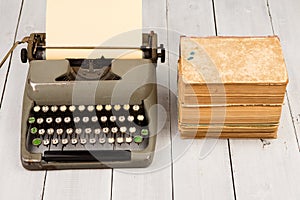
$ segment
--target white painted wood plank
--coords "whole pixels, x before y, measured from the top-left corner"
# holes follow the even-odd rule
[[[6,54],[13,44],[15,34],[18,21],[18,18],[21,6],[21,0],[3,0],[1,1],[0,2],[0,25],[1,29],[0,36],[0,61],[1,63],[2,59]],[[0,91],[1,97],[4,88],[6,77],[8,70],[9,62],[10,58],[9,58],[0,70]]]
[[[159,63],[157,68],[158,94],[158,102],[160,110],[158,118],[159,124],[159,130],[157,138],[156,150],[153,162],[148,168],[119,170],[114,170],[113,181],[113,190],[112,197],[114,200],[125,199],[143,199],[148,200],[172,199],[172,191],[171,156],[170,132],[169,107],[169,95],[168,86],[169,82],[168,73],[169,73],[168,66],[168,58],[165,64]],[[151,29],[158,33],[159,42],[167,46],[166,14],[166,5],[165,1],[157,0],[151,1],[143,1],[143,21],[144,27]]]
[[[298,140],[298,145],[300,146],[299,142],[300,136],[300,106],[299,102],[300,96],[300,80],[299,78],[300,74],[299,67],[300,59],[299,55],[300,47],[300,37],[299,39],[300,31],[299,23],[300,15],[300,1],[294,0],[284,2],[276,0],[271,0],[273,1],[269,1],[271,14],[274,26],[275,34],[279,35],[282,45],[289,76],[289,82],[287,90],[288,92],[288,97],[291,108],[292,117],[295,128],[297,132]]]
[[[2,106],[0,113],[0,131],[2,135],[2,139],[0,141],[1,150],[0,151],[0,155],[2,159],[0,170],[0,186],[1,188],[0,199],[25,199],[23,200],[41,199],[45,172],[41,171],[38,172],[28,171],[23,168],[21,164],[20,155],[21,116],[24,84],[28,66],[20,63],[19,48],[17,49],[13,56],[12,62]],[[18,16],[21,1],[12,1],[9,0],[0,2],[1,6],[0,18],[1,24],[1,45],[3,44],[4,50],[1,46],[1,55],[12,43],[12,36],[15,29],[16,23]],[[34,1],[26,1],[24,5],[17,38],[21,38],[32,31],[31,27],[37,30],[43,30],[43,13],[44,13],[42,1],[32,0]],[[2,36],[2,33],[8,34]],[[8,22],[4,23],[5,19]]]
[[[237,199],[295,199],[299,196],[298,183],[300,179],[299,160],[299,153],[297,148],[297,144],[288,106],[285,104],[283,108],[280,126],[277,140],[261,140],[257,139],[249,140],[230,140],[233,167],[236,193]],[[248,1],[226,1],[216,0],[216,4],[217,24],[218,30],[221,35],[272,35],[272,29],[266,2],[258,0]]]
[[[174,199],[234,199],[232,177],[231,178],[230,164],[227,140],[204,139],[190,140],[185,140],[181,139],[177,128],[177,66],[179,43],[179,35],[196,36],[210,36],[215,35],[214,24],[212,1],[208,0],[170,0],[168,9],[169,29],[170,59],[170,83],[173,94],[171,100],[171,115],[172,149],[173,160],[174,195]],[[210,149],[213,149],[205,158],[199,153]]]

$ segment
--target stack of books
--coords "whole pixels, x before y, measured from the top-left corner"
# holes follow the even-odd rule
[[[276,138],[278,126],[281,114],[281,110],[288,81],[288,77],[279,39],[275,36],[267,37],[181,37],[180,48],[180,58],[178,64],[178,111],[179,129],[183,137],[237,137]]]

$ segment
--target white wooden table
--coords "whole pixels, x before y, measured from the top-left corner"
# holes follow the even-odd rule
[[[21,113],[24,85],[29,64],[21,64],[19,56],[20,46],[0,70],[0,89],[1,93],[0,130],[1,137],[0,144],[0,200],[19,199],[69,200],[96,199],[112,200],[127,199],[136,200],[201,199],[207,200],[234,199],[244,200],[263,199],[300,199],[300,155],[299,151],[300,123],[300,80],[299,76],[300,52],[300,1],[294,0],[143,0],[143,16],[144,26],[152,29],[159,33],[160,43],[164,43],[169,50],[166,64],[157,66],[158,81],[161,85],[159,92],[159,102],[161,106],[160,121],[164,122],[158,136],[157,149],[153,163],[149,168],[124,170],[76,170],[54,171],[27,171],[21,166],[20,157],[20,145]],[[177,117],[176,104],[176,71],[178,55],[179,35],[207,36],[220,35],[272,35],[277,34],[281,39],[290,79],[283,108],[278,139],[274,140],[246,139],[221,139],[183,140],[179,138],[176,121]],[[34,32],[45,32],[45,0],[0,0],[0,57],[1,59],[15,40]],[[214,149],[210,146],[216,143]]]

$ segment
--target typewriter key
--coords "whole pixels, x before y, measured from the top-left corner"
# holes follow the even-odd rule
[[[106,135],[109,131],[109,128],[108,127],[104,127],[103,130],[103,131]]]
[[[70,117],[65,117],[64,120],[65,123],[70,123],[71,119]]]
[[[103,108],[103,106],[101,105],[97,105],[96,108],[97,111],[101,111]]]
[[[78,143],[78,139],[76,138],[72,138],[71,141],[72,144],[75,145]]]
[[[60,141],[56,138],[54,138],[53,140],[52,138],[52,143],[53,145],[57,145],[59,142]]]
[[[90,128],[86,128],[85,131],[85,133],[90,134],[92,131],[92,129]]]
[[[44,135],[45,133],[45,129],[39,129],[38,131],[39,135]]]
[[[58,109],[58,107],[56,106],[51,106],[51,110],[52,112],[56,112]]]
[[[74,112],[76,109],[77,108],[73,105],[71,105],[70,107],[69,105],[69,110],[70,112]]]
[[[60,105],[60,110],[61,112],[65,112],[67,109],[68,108],[64,105],[62,105],[61,107]]]
[[[120,122],[124,122],[125,121],[125,117],[123,116],[119,116],[119,120]]]
[[[133,108],[134,111],[138,111],[140,109],[139,105],[134,105]]]
[[[118,132],[118,128],[116,127],[112,127],[111,132],[113,133],[117,133]]]
[[[76,117],[73,119],[75,123],[81,122],[80,121],[80,117]]]
[[[48,130],[47,128],[47,134],[52,135],[53,135],[54,131],[54,129],[53,128],[49,128]]]
[[[44,120],[43,118],[38,118],[37,121],[38,124],[42,124]]]
[[[39,112],[41,108],[39,107],[41,106],[36,106],[33,108],[34,112]]]
[[[73,129],[72,128],[68,128],[66,131],[67,134],[70,135],[73,133]]]
[[[32,140],[32,144],[35,146],[39,146],[42,142],[40,138],[35,138]]]
[[[101,119],[101,122],[105,123],[107,121],[107,117],[105,116],[101,116],[100,121]]]
[[[127,117],[127,119],[129,122],[133,122],[134,120],[134,116],[131,116],[131,115]]]
[[[43,144],[44,146],[48,146],[50,142],[49,139],[45,139],[44,141],[43,139]]]
[[[90,138],[89,142],[91,143],[89,144],[95,144],[96,143],[96,139],[94,138]]]
[[[124,126],[122,127],[120,127],[120,131],[121,133],[125,133],[127,130],[128,129]]]
[[[47,111],[48,113],[49,107],[48,106],[42,106],[42,111],[46,113]]]
[[[141,131],[141,135],[146,136],[148,136],[149,133],[147,129],[142,129]]]
[[[67,142],[69,142],[67,138],[63,138],[65,139],[62,139],[62,144],[65,145],[69,143]]]
[[[46,122],[49,124],[52,123],[53,119],[51,117],[47,117],[49,118],[46,118]]]
[[[127,143],[131,143],[132,141],[132,137],[129,136],[125,138],[125,139]]]
[[[134,127],[130,127],[129,130],[130,133],[135,133],[136,132],[136,128]]]
[[[32,134],[36,134],[38,131],[39,130],[35,127],[34,127],[30,129],[30,131]]]
[[[112,106],[110,105],[105,105],[105,109],[106,111],[110,111],[112,108]]]
[[[83,117],[82,121],[85,123],[88,123],[89,121],[89,117]]]
[[[78,108],[78,110],[82,112],[83,111],[85,110],[85,106],[83,105],[79,105]]]
[[[82,133],[82,129],[80,128],[76,128],[75,131],[76,134],[81,134]]]
[[[115,122],[116,120],[116,116],[110,116],[110,120],[111,122]]]
[[[91,105],[87,107],[87,110],[90,112],[94,111],[94,106]]]
[[[118,105],[114,105],[114,109],[115,111],[119,111],[121,108],[121,106],[117,104]]]
[[[98,135],[101,133],[101,129],[100,128],[96,128],[94,131],[95,134]]]
[[[62,122],[62,118],[61,117],[57,117],[55,120],[56,123],[58,124]]]
[[[129,104],[125,104],[124,106],[123,104],[123,109],[125,110],[129,110],[130,109],[130,105]]]
[[[105,138],[99,138],[99,142],[100,144],[104,144],[106,142]]]
[[[134,142],[139,144],[140,143],[143,141],[143,137],[142,137],[138,135],[134,137]]]
[[[109,139],[108,137],[108,142],[109,144],[113,144],[115,141],[116,140],[112,137],[110,137]]]
[[[117,137],[117,143],[121,144],[121,143],[125,142],[124,141],[123,137]]]
[[[28,124],[33,124],[35,121],[35,117],[29,117],[28,122],[30,123]]]
[[[81,138],[80,141],[81,144],[84,145],[88,142],[87,141],[85,138]]]
[[[62,135],[63,133],[63,129],[59,128],[61,129],[57,129],[56,131],[57,135]]]
[[[137,118],[139,121],[143,121],[144,120],[144,116],[142,115],[138,115]]]
[[[91,121],[93,122],[97,122],[98,121],[98,117],[96,116],[92,116]]]

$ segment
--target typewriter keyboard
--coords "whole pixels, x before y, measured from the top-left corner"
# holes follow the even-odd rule
[[[28,127],[27,136],[27,150],[33,153],[43,153],[54,159],[62,160],[66,157],[74,157],[75,151],[79,154],[86,151],[113,150],[118,152],[118,155],[122,155],[122,151],[126,150],[129,151],[133,150],[137,151],[145,149],[148,144],[149,138],[148,119],[143,104],[137,105],[130,105],[127,104],[123,105],[36,105],[31,109],[27,123]]]

